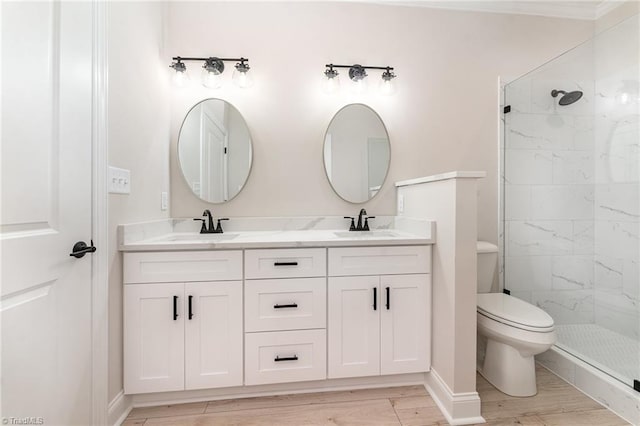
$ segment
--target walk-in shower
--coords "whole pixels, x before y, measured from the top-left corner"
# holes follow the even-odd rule
[[[621,23],[504,87],[504,128],[502,153],[502,257],[501,284],[515,296],[541,307],[553,317],[557,328],[558,340],[554,351],[563,351],[614,379],[633,395],[634,384],[640,390],[640,85],[640,29],[637,15]]]

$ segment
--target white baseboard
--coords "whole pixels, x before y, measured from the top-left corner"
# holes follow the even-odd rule
[[[485,419],[481,415],[481,401],[477,392],[453,393],[448,386],[433,368],[430,372],[425,374],[425,386],[447,421],[451,425],[464,425],[485,423]]]
[[[108,410],[108,425],[113,426],[118,426],[122,424],[126,418],[133,407],[132,402],[130,396],[124,394],[124,391],[120,391],[118,395],[109,403]]]
[[[407,374],[337,379],[332,379],[316,381],[253,386],[244,386],[210,389],[170,392],[139,394],[129,396],[132,407],[144,407],[219,400],[237,398],[243,398],[278,395],[365,389],[396,386],[424,385],[424,373]]]

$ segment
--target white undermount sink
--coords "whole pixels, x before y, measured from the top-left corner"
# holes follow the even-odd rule
[[[184,234],[171,234],[161,239],[162,241],[179,242],[183,241],[204,242],[212,242],[230,240],[235,238],[239,235],[232,233],[210,234],[197,234],[188,233]]]
[[[398,237],[399,235],[393,231],[377,230],[372,231],[342,231],[334,232],[335,235],[340,238],[374,238],[387,237],[385,238],[394,237]]]

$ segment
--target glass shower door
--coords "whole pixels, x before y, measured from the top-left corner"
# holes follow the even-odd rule
[[[505,104],[512,108],[504,115],[503,166],[503,284],[512,294],[545,310],[554,318],[558,335],[557,346],[630,386],[640,378],[640,135],[639,129],[640,102],[638,22],[637,18],[628,20],[505,86]]]

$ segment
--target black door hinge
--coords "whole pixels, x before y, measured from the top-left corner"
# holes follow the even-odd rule
[[[503,293],[509,295],[511,294],[510,290],[509,290],[505,288],[503,289]]]
[[[503,108],[503,113],[505,113],[505,114],[510,112],[511,111],[511,107],[512,106],[508,105]]]
[[[640,380],[636,379],[634,379],[634,383],[633,387],[636,391],[640,392]]]

